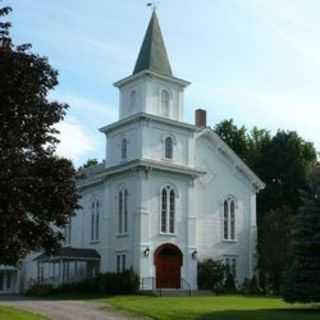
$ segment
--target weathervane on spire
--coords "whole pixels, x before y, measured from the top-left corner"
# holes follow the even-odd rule
[[[160,3],[159,1],[155,1],[147,3],[147,7],[149,7],[153,10],[151,11],[156,11],[158,6]]]

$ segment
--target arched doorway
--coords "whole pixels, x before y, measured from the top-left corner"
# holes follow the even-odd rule
[[[181,268],[183,260],[182,253],[178,247],[172,244],[164,244],[159,246],[155,252],[154,257],[154,261],[156,269],[156,284],[157,288],[181,288]]]

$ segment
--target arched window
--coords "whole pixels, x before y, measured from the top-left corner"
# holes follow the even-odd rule
[[[70,217],[68,224],[65,225],[64,230],[65,245],[70,245],[71,243],[71,238],[72,226],[71,221],[72,221]]]
[[[91,241],[98,241],[99,239],[99,229],[100,211],[100,204],[98,200],[94,200],[91,204]]]
[[[175,203],[175,192],[171,186],[167,185],[161,191],[161,217],[160,221],[161,225],[161,233],[167,233],[174,234],[175,232],[175,212],[176,208]]]
[[[121,142],[121,158],[122,160],[126,160],[127,158],[127,139],[125,138],[123,138]]]
[[[161,210],[161,232],[165,233],[167,229],[167,192],[164,187],[161,194],[162,199]]]
[[[228,201],[226,201],[228,200],[224,201],[224,239],[228,239],[229,231],[229,220],[228,205]]]
[[[118,233],[121,234],[126,234],[128,230],[128,192],[126,189],[122,189],[119,191],[118,198]]]
[[[235,231],[236,225],[236,221],[235,204],[235,200],[232,199],[228,199],[224,201],[224,214],[223,216],[224,240],[235,240],[236,230]]]
[[[170,97],[168,91],[164,90],[162,90],[161,93],[161,105],[162,115],[165,117],[169,117],[170,113],[169,111]]]
[[[168,159],[172,159],[173,157],[173,142],[171,137],[167,137],[165,140],[165,158]]]
[[[130,108],[129,112],[132,113],[133,113],[136,107],[136,102],[137,104],[136,98],[137,100],[137,95],[135,90],[132,90],[130,93]]]
[[[230,207],[230,237],[233,241],[235,238],[235,205],[234,200],[231,200]]]

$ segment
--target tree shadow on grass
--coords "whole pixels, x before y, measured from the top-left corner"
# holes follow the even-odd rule
[[[319,306],[317,306],[313,308],[309,308],[275,309],[244,310],[236,310],[220,311],[204,314],[194,320],[320,320],[320,310]]]

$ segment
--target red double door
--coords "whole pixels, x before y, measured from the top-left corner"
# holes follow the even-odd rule
[[[167,248],[161,252],[155,257],[156,273],[156,284],[157,288],[181,288],[181,273],[182,257],[180,251],[169,250]]]

